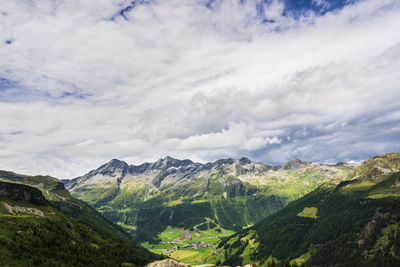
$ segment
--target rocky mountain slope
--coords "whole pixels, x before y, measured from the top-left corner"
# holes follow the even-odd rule
[[[234,266],[252,262],[258,265],[266,265],[266,261],[274,257],[282,263],[287,259],[294,259],[298,262],[306,262],[312,266],[400,266],[400,153],[383,154],[367,160],[353,170],[344,180],[328,181],[307,195],[293,202],[283,209],[259,222],[253,226],[236,234],[218,245],[220,247],[209,257],[208,261],[220,264]]]
[[[208,229],[212,228],[221,229],[239,230],[243,227],[249,225],[282,208],[289,202],[302,196],[328,180],[344,176],[354,167],[348,164],[326,165],[303,162],[297,159],[282,166],[271,166],[261,163],[253,162],[246,158],[238,159],[225,159],[206,164],[196,163],[189,160],[177,160],[168,156],[153,163],[146,163],[136,166],[115,159],[83,176],[70,180],[64,180],[65,185],[72,195],[87,202],[108,218],[119,224],[129,231],[134,238],[143,241],[153,239],[168,226],[173,226],[191,229],[201,224]]]
[[[96,211],[85,203],[72,197],[61,182],[55,178],[47,176],[28,176],[0,170],[0,266],[118,266],[122,264],[129,266],[142,266],[158,257],[131,240],[128,234],[119,227],[103,217]]]

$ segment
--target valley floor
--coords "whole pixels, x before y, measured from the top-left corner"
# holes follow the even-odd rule
[[[216,253],[216,248],[221,239],[236,233],[232,231],[218,228],[207,230],[198,230],[190,231],[179,228],[169,227],[157,236],[161,241],[157,244],[151,244],[147,242],[141,244],[153,253],[162,254],[188,264],[195,265],[207,263],[211,263],[205,261],[206,257],[213,253]]]

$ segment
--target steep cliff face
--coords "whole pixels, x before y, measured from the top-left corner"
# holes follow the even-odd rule
[[[23,201],[32,203],[36,204],[40,204],[47,203],[40,190],[27,186],[19,184],[9,183],[0,181],[0,198],[8,198],[15,201]]]

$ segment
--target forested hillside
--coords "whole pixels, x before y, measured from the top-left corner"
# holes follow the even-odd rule
[[[318,266],[400,266],[400,153],[391,153],[368,159],[350,173],[345,181],[336,181],[327,182],[302,198],[293,202],[283,209],[259,222],[252,227],[238,233],[218,245],[218,250],[208,259],[219,264],[233,266],[252,262],[261,265],[266,264],[268,258],[274,257],[282,263],[287,259],[295,260]]]
[[[43,176],[30,176],[20,175],[10,172],[0,171],[0,266],[118,266],[122,264],[126,266],[142,266],[158,257],[132,241],[122,229],[105,219],[86,204],[71,197],[64,188],[62,183],[55,178]]]

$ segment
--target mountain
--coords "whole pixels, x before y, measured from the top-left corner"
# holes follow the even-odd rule
[[[47,176],[29,176],[16,174],[12,172],[0,171],[0,266],[118,266],[122,264],[126,266],[142,266],[158,257],[137,244],[118,226],[103,217],[96,211],[85,203],[72,197],[64,187],[63,183],[55,178]]]
[[[292,259],[299,263],[305,262],[312,266],[400,266],[400,153],[389,153],[368,159],[349,173],[345,179],[333,180],[326,182],[313,191],[301,198],[291,203],[281,210],[267,217],[253,226],[234,235],[220,243],[217,250],[208,258],[209,262],[226,265],[235,266],[252,262],[258,265],[266,265],[267,260],[274,258],[282,263],[287,259]]]
[[[304,162],[297,160],[288,163],[283,166],[271,166],[252,161],[246,158],[236,159],[223,159],[210,163],[203,164],[193,162],[189,160],[178,160],[169,156],[152,163],[146,163],[136,166],[114,159],[83,176],[64,182],[67,188],[73,196],[85,201],[94,207],[105,216],[125,228],[138,241],[155,241],[157,235],[165,230],[169,226],[193,230],[201,225],[201,229],[216,229],[220,231],[225,229],[237,231],[260,220],[266,216],[282,208],[289,202],[302,196],[328,180],[344,176],[354,167],[348,164],[326,165]]]

